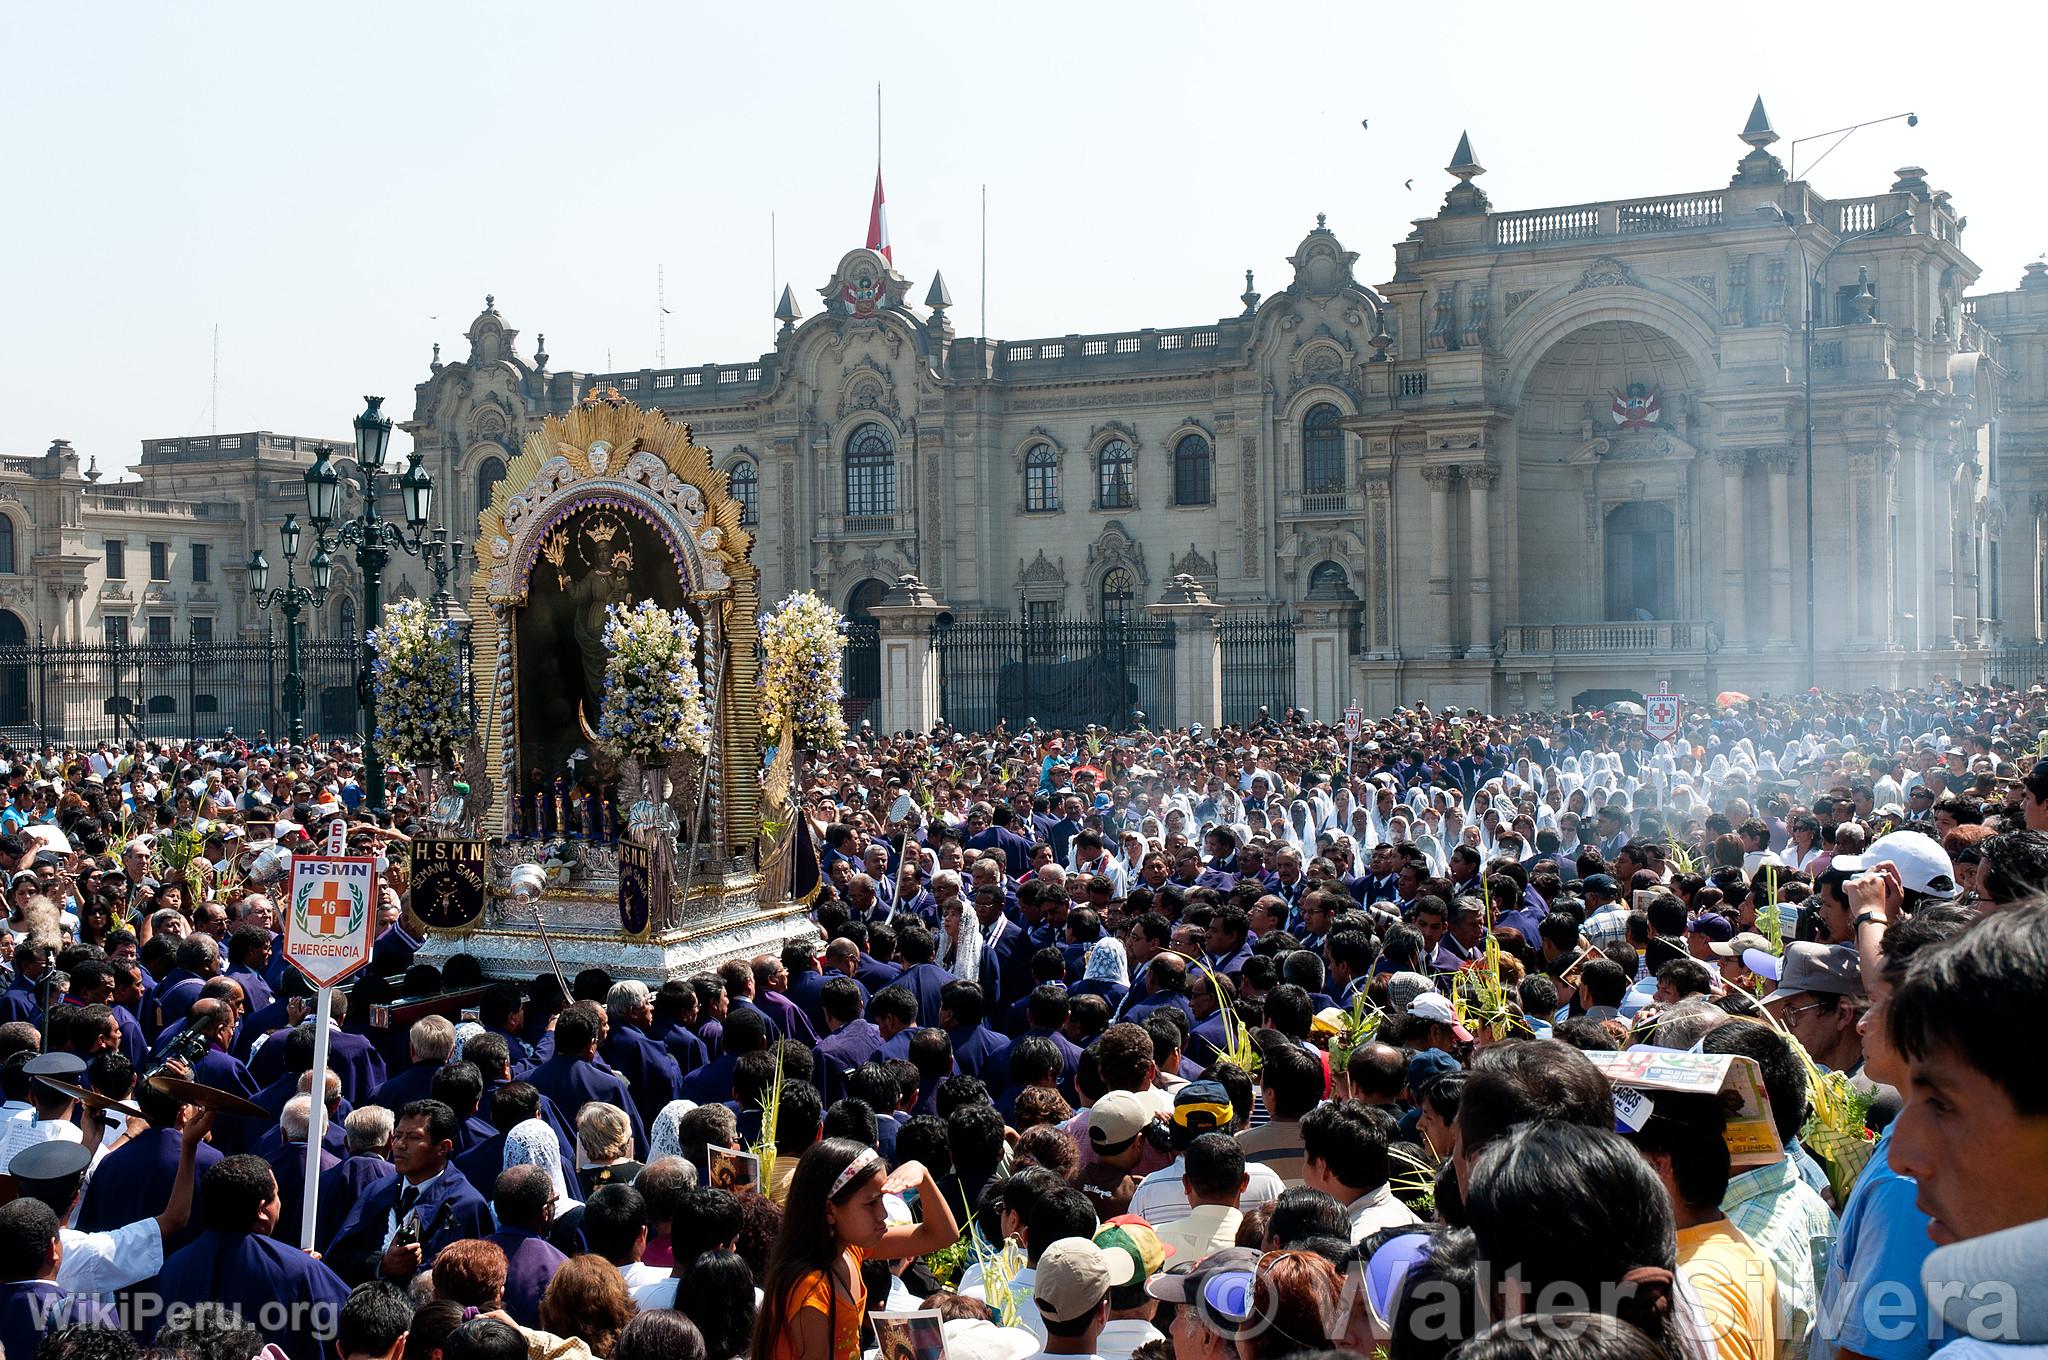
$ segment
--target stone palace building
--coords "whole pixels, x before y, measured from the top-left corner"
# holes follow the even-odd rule
[[[1375,713],[1401,702],[1543,709],[1614,689],[1786,691],[1807,684],[1810,647],[1822,686],[1909,685],[1935,674],[1981,674],[1995,648],[2048,642],[2048,269],[2034,263],[2014,291],[1978,293],[1959,208],[1916,167],[1866,197],[1829,199],[1785,174],[1760,100],[1726,184],[1687,193],[1510,211],[1492,205],[1470,140],[1458,144],[1442,206],[1376,262],[1362,262],[1321,219],[1295,244],[1277,292],[1246,284],[1237,313],[1201,324],[1000,340],[956,336],[941,276],[921,288],[872,251],[848,251],[810,303],[784,289],[774,350],[739,362],[602,372],[556,367],[488,299],[459,358],[435,358],[404,423],[438,480],[451,533],[462,540],[526,435],[596,385],[690,423],[755,514],[764,599],[809,586],[860,618],[908,574],[957,617],[1106,618],[1141,613],[1185,574],[1228,612],[1279,615],[1296,624],[1297,701],[1326,719],[1354,700]],[[28,632],[76,639],[252,629],[240,565],[260,542],[276,569],[275,523],[297,506],[314,439],[255,433],[145,440],[138,482],[92,483],[66,444],[0,466],[0,644]],[[343,562],[320,629],[345,636],[356,627],[352,566]],[[1812,460],[1808,501],[1805,326],[1811,316]],[[395,591],[431,590],[416,560],[399,560]]]

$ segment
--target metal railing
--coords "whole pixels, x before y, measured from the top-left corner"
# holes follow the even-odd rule
[[[245,737],[262,730],[276,737],[286,731],[283,692],[287,672],[285,639],[274,634],[264,641],[117,645],[37,642],[0,648],[0,735],[15,743],[122,741],[127,739],[192,740],[216,736],[229,726]],[[362,736],[364,722],[355,687],[361,652],[358,644],[343,638],[301,642],[307,732],[325,738]]]
[[[1716,643],[1712,624],[1702,620],[1644,620],[1510,626],[1504,630],[1502,647],[1505,655],[1616,655],[1647,652],[1701,652],[1713,650]]]
[[[1295,632],[1293,619],[1255,616],[1224,617],[1218,623],[1222,678],[1221,716],[1224,724],[1247,725],[1255,721],[1262,706],[1277,720],[1296,702]]]
[[[1033,718],[1044,728],[1073,730],[1096,724],[1120,731],[1130,728],[1141,711],[1149,728],[1175,726],[1172,669],[1175,641],[1172,625],[1142,618],[1095,620],[972,620],[935,628],[933,635],[939,662],[941,715],[948,724],[965,731],[989,731],[1000,721],[1014,731]]]

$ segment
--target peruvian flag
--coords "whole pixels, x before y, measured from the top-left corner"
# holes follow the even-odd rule
[[[888,229],[885,197],[881,172],[878,166],[867,236],[866,248],[877,253],[893,266],[893,260]]]

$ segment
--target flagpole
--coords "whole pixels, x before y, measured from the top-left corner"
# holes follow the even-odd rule
[[[987,253],[987,193],[985,182],[981,187],[981,221],[980,308],[979,328],[982,338],[986,339],[989,333],[986,321],[986,275]]]

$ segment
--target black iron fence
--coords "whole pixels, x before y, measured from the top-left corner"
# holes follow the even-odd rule
[[[2048,684],[2048,647],[2034,645],[2000,648],[1990,652],[1985,661],[1985,678],[1989,681],[2025,689],[2038,684]]]
[[[843,659],[842,685],[848,706],[864,708],[880,696],[880,648],[879,625],[870,621],[850,623],[847,628]]]
[[[288,730],[283,697],[288,668],[285,639],[274,635],[263,641],[126,645],[34,643],[0,647],[0,735],[15,743],[147,739],[187,741],[216,736],[231,726],[241,736],[263,731],[275,736]],[[364,723],[355,687],[361,648],[348,639],[303,640],[301,649],[306,731],[324,737],[361,738]]]
[[[1142,712],[1144,725],[1155,728],[1175,726],[1172,670],[1175,642],[1172,624],[1149,620],[979,620],[953,623],[933,631],[939,658],[941,715],[948,724],[966,731],[986,731],[1002,720],[1013,730],[1034,718],[1041,727],[1074,729],[1096,724],[1123,731],[1136,725]]]
[[[1290,618],[1247,616],[1225,617],[1218,624],[1222,677],[1221,720],[1226,724],[1246,725],[1257,720],[1260,707],[1265,707],[1276,721],[1296,702],[1296,661],[1294,621]]]

